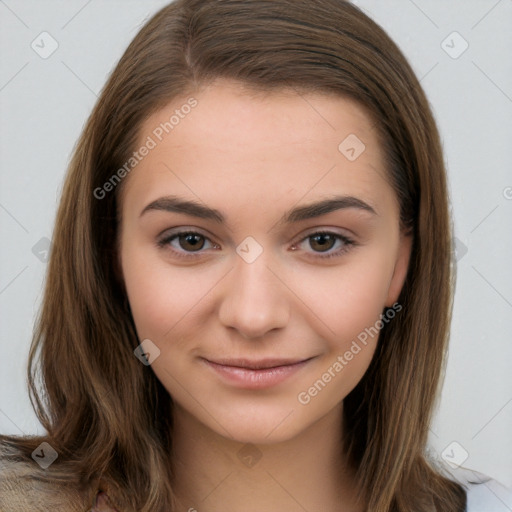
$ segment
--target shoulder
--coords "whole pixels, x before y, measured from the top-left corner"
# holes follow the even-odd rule
[[[469,483],[466,485],[467,489],[467,512],[510,512],[512,509],[512,490],[504,486],[495,480],[491,479],[486,480],[478,483]]]
[[[92,503],[88,503],[88,499],[71,486],[53,477],[50,468],[44,469],[32,459],[27,457],[12,444],[0,442],[0,511],[19,512],[42,512],[50,510],[57,512],[82,512],[91,510]]]

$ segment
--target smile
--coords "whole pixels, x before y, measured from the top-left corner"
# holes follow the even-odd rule
[[[283,360],[271,359],[256,361],[237,359],[212,361],[203,359],[207,366],[213,370],[222,380],[232,385],[246,389],[262,389],[274,386],[284,381],[305,367],[313,358],[298,360]]]

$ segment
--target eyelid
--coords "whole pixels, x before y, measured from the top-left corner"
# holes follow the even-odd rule
[[[166,228],[157,235],[157,239],[166,238],[180,234],[193,233],[198,234],[211,240],[216,237],[206,229],[195,226],[189,225],[178,225],[178,226]]]
[[[356,239],[356,234],[350,230],[338,227],[333,227],[327,226],[321,227],[315,226],[315,227],[307,229],[300,234],[295,237],[296,243],[316,234],[329,234],[337,236],[348,239]]]

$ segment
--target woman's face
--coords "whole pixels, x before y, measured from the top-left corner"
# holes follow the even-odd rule
[[[254,443],[275,442],[293,438],[328,414],[339,414],[342,401],[363,376],[375,351],[383,308],[396,303],[407,269],[411,241],[399,231],[399,206],[384,169],[383,158],[372,123],[361,108],[348,99],[324,95],[287,92],[254,95],[232,82],[218,81],[197,94],[176,100],[146,120],[137,147],[149,147],[123,184],[120,258],[122,271],[138,335],[146,352],[158,355],[150,365],[180,411],[223,436]]]

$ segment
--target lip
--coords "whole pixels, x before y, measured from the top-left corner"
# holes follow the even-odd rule
[[[267,359],[255,361],[244,359],[228,359],[212,361],[203,358],[203,361],[219,376],[225,381],[229,383],[245,389],[262,389],[274,386],[284,381],[299,371],[313,359],[312,357],[305,359]]]

